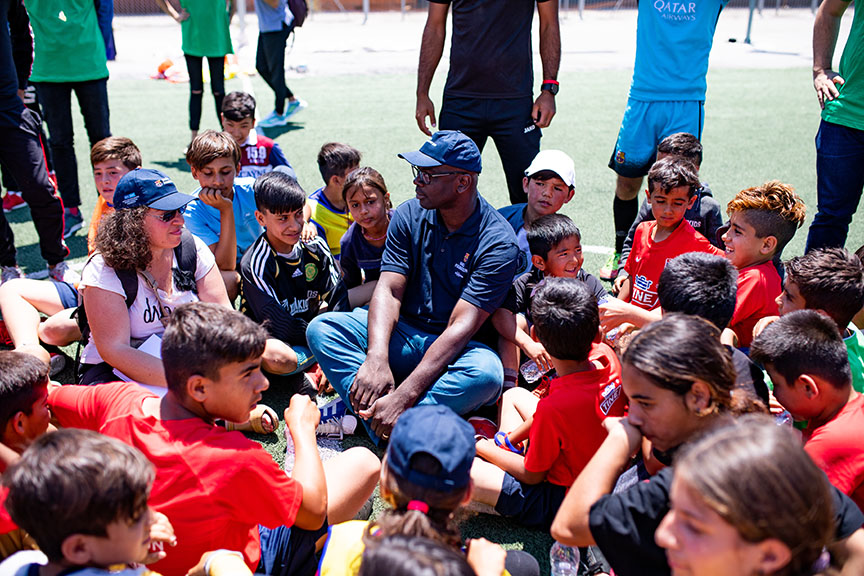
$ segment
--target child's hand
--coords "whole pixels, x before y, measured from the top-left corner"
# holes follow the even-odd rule
[[[547,352],[544,346],[541,343],[534,341],[525,344],[524,352],[528,356],[536,363],[541,370],[545,373],[554,368],[551,357]]]
[[[310,221],[305,222],[301,231],[301,241],[308,242],[312,240],[317,237],[317,227]]]
[[[221,212],[228,210],[233,210],[233,205],[232,201],[224,197],[220,190],[212,188],[202,188],[199,193],[198,198],[205,204],[215,208]]]
[[[166,515],[152,510],[152,523],[150,527],[150,535],[151,543],[162,543],[172,547],[177,545],[177,541],[173,527]],[[151,564],[163,559],[168,555],[164,550],[153,551],[151,547],[151,551],[147,556],[142,564]]]
[[[286,434],[290,432],[295,439],[294,434],[303,430],[308,430],[314,432],[320,421],[320,412],[315,403],[310,400],[305,394],[295,394],[291,399],[289,406],[285,411],[284,415],[286,426]]]
[[[632,457],[641,446],[643,437],[641,431],[629,422],[628,418],[608,417],[601,422],[607,432],[609,437],[618,436],[626,443],[628,454]]]
[[[612,288],[612,294],[616,296],[618,295],[624,283],[629,276],[627,273],[622,270],[620,270],[613,283]]]
[[[601,328],[606,332],[630,320],[636,306],[618,299],[610,298],[599,306],[599,313]]]
[[[506,557],[506,551],[499,545],[489,541],[484,538],[469,540],[468,545],[467,561],[477,576],[500,576],[504,573]]]

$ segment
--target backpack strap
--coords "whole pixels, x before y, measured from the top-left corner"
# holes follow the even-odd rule
[[[179,269],[187,272],[191,272],[194,276],[197,270],[197,248],[192,234],[188,230],[184,228],[181,234],[181,242],[174,250]]]

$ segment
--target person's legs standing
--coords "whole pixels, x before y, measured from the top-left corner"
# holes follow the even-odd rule
[[[0,156],[21,188],[23,198],[30,205],[31,216],[39,236],[41,255],[52,266],[63,261],[68,254],[68,249],[63,240],[63,205],[48,177],[44,153],[40,138],[40,122],[37,115],[28,109],[23,109],[20,126],[13,128],[0,127]],[[14,236],[4,216],[0,216],[0,266],[15,266],[15,257]]]
[[[107,90],[107,78],[102,79],[76,83],[73,86],[83,119],[91,147],[104,138],[111,137],[109,104]]]
[[[189,126],[191,133],[191,138],[194,139],[197,134],[199,129],[202,110],[203,92],[203,58],[184,54],[187,66],[190,84],[189,119]]]
[[[225,97],[224,64],[225,59],[223,55],[220,57],[207,57],[210,74],[211,88],[211,92],[214,98],[216,110],[216,115],[217,119],[221,118],[222,103]]]
[[[71,99],[72,85],[68,83],[58,83],[40,82],[36,85],[50,135],[50,144],[53,157],[58,186],[65,208],[77,208],[80,204],[80,198],[77,167],[74,149],[74,138],[71,111]]]
[[[864,132],[822,120],[816,137],[817,163],[817,211],[808,233],[806,251],[827,247],[844,247],[852,217],[856,210],[864,188]]]
[[[489,116],[487,120],[488,131],[494,142],[500,156],[507,183],[511,205],[528,201],[523,188],[523,179],[527,168],[540,149],[541,131],[535,124],[531,116],[533,101],[530,97],[521,99],[498,99],[489,101]]]

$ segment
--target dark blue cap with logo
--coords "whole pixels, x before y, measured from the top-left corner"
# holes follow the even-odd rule
[[[165,174],[158,170],[142,168],[137,168],[124,175],[117,184],[113,198],[114,209],[126,209],[144,206],[154,209],[168,211],[182,208],[196,198],[179,192],[171,179]]]
[[[425,168],[445,165],[469,172],[480,173],[482,168],[481,154],[476,144],[466,135],[460,131],[443,130],[435,133],[418,151],[402,153],[398,155],[413,165],[421,168]]]
[[[470,472],[476,452],[473,427],[448,407],[441,405],[425,405],[409,409],[400,416],[392,432],[387,452],[387,460],[389,468],[400,477],[416,485],[426,488],[446,492],[462,488],[468,485],[470,478]],[[431,475],[412,468],[412,458],[418,454],[426,454],[436,459],[441,465],[440,474]]]

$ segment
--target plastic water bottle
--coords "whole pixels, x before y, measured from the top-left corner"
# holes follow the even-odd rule
[[[777,425],[784,426],[788,426],[792,427],[794,424],[794,420],[791,414],[787,410],[775,415],[775,421]]]
[[[290,475],[292,474],[295,462],[295,447],[292,436],[286,424],[285,432],[286,444],[286,450],[284,462],[284,470]]]
[[[566,546],[556,541],[550,551],[550,556],[551,576],[577,576],[580,558],[579,548]]]
[[[544,373],[534,360],[528,360],[520,366],[520,371],[526,383],[533,384],[543,377]]]

